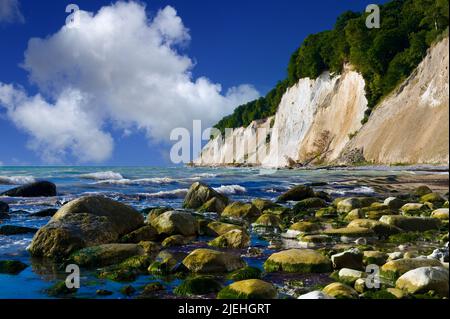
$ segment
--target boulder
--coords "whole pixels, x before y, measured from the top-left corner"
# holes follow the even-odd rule
[[[385,215],[380,218],[380,222],[390,225],[398,227],[405,231],[418,231],[437,230],[440,228],[441,224],[440,220],[433,218],[411,217],[407,216],[395,215]]]
[[[150,225],[146,225],[127,234],[121,238],[120,242],[125,243],[138,243],[142,241],[152,241],[157,240],[159,235],[157,231],[154,227]]]
[[[382,237],[387,237],[391,235],[399,233],[403,231],[398,227],[377,221],[369,219],[357,219],[352,221],[346,226],[349,227],[366,228],[372,230],[377,236]]]
[[[270,283],[263,281],[259,279],[249,279],[232,283],[232,284],[226,287],[218,293],[217,299],[275,299],[277,296],[277,291],[275,287]]]
[[[251,219],[256,218],[260,215],[260,211],[253,204],[249,203],[237,202],[233,202],[224,209],[221,215],[223,217],[237,218],[244,219]]]
[[[197,209],[209,201],[213,198],[217,198],[226,205],[228,202],[228,198],[225,196],[219,193],[207,185],[201,182],[197,182],[192,184],[188,191],[186,195],[183,203],[183,207],[189,209]]]
[[[348,213],[354,209],[367,207],[369,206],[376,201],[376,199],[368,197],[349,197],[351,198],[346,198],[339,201],[336,204],[337,209],[338,213]]]
[[[4,235],[8,236],[12,235],[27,234],[31,233],[33,234],[37,232],[39,230],[35,228],[34,228],[19,226],[10,225],[6,225],[4,226],[0,226],[0,235]]]
[[[161,242],[162,247],[167,248],[167,247],[180,246],[184,245],[190,242],[190,238],[185,237],[181,235],[173,235],[164,239],[162,243]]]
[[[72,254],[69,259],[74,263],[81,267],[99,267],[106,266],[119,263],[131,257],[136,256],[142,256],[145,254],[144,250],[140,245],[136,244],[103,244],[103,245],[88,247],[80,250]]]
[[[264,212],[265,210],[281,208],[282,206],[278,204],[271,202],[273,201],[262,199],[254,199],[252,202],[252,203],[259,211]]]
[[[214,221],[216,222],[211,222],[207,225],[206,234],[206,235],[214,237],[222,235],[230,231],[231,230],[244,230],[243,227],[237,225],[226,223],[218,222]]]
[[[268,272],[274,272],[305,273],[322,273],[331,271],[331,263],[329,258],[316,251],[308,249],[291,249],[278,252],[271,255],[264,264],[264,269]]]
[[[408,215],[419,215],[423,212],[429,209],[428,208],[426,205],[419,203],[408,203],[404,205],[399,209],[401,210],[403,214]]]
[[[26,268],[28,267],[27,265],[19,261],[13,260],[0,260],[0,274],[7,274],[14,275],[18,274]]]
[[[341,268],[338,273],[339,281],[340,281],[349,285],[354,285],[357,280],[365,277],[365,273],[364,272],[348,268]]]
[[[185,236],[195,236],[198,232],[198,225],[196,219],[190,214],[186,212],[176,211],[169,211],[160,215],[151,221],[151,225],[156,229],[159,234],[162,234],[167,236],[179,234]]]
[[[29,250],[32,256],[56,258],[62,258],[66,257],[75,251],[86,247],[95,246],[118,241],[120,237],[144,225],[143,216],[131,207],[104,197],[98,196],[89,196],[77,199],[70,202],[63,206],[50,220],[48,224],[40,229],[35,235],[29,248]]]
[[[345,284],[336,282],[337,283],[332,283],[326,286],[322,291],[326,294],[335,298],[340,299],[354,299],[358,298],[358,293],[351,287]]]
[[[388,256],[386,253],[379,251],[364,251],[363,254],[363,261],[365,265],[369,265],[374,264],[380,266],[381,266],[386,263]]]
[[[425,184],[414,189],[413,194],[414,196],[421,197],[425,195],[434,192],[427,186]]]
[[[435,291],[439,295],[442,297],[449,297],[449,271],[442,267],[421,267],[416,269],[411,270],[403,274],[396,282],[396,287],[400,289],[404,290],[411,294],[422,293],[426,293],[431,290]]]
[[[323,233],[330,236],[340,236],[356,238],[361,237],[370,237],[375,235],[374,231],[370,229],[361,227],[355,227],[357,226],[353,227],[337,228],[330,229],[326,229]]]
[[[299,185],[294,187],[278,197],[277,202],[296,201],[300,201],[304,199],[310,198],[315,196],[314,190],[310,187],[305,185]]]
[[[46,181],[39,181],[14,188],[0,194],[0,196],[19,197],[51,197],[57,195],[56,190],[56,185],[50,182]]]
[[[149,224],[157,217],[164,213],[168,211],[172,211],[174,210],[170,207],[158,207],[154,208],[150,208],[142,210],[140,212],[146,215],[146,223]]]
[[[294,231],[298,231],[300,233],[312,233],[317,232],[321,230],[321,226],[319,224],[305,221],[301,221],[303,222],[297,222],[291,225],[289,229],[290,230]]]
[[[225,201],[221,198],[217,197],[213,197],[201,206],[198,210],[198,212],[209,212],[222,213],[222,212],[227,205],[228,201]]]
[[[331,256],[331,260],[335,269],[348,268],[360,270],[363,268],[363,255],[358,248],[352,248],[348,250]]]
[[[325,243],[332,242],[333,238],[327,235],[322,235],[318,234],[316,235],[307,235],[299,236],[298,238],[300,242],[315,244]]]
[[[9,205],[6,203],[2,201],[0,201],[0,213],[5,213],[9,212]]]
[[[344,221],[349,222],[350,222],[357,219],[361,219],[365,217],[365,213],[360,209],[355,209],[351,211],[345,216]]]
[[[429,217],[436,218],[442,220],[449,220],[449,209],[447,208],[443,208],[435,210],[431,213],[431,216]]]
[[[409,271],[417,268],[424,267],[437,267],[442,266],[441,262],[435,259],[431,259],[419,257],[420,258],[403,258],[389,261],[381,267],[381,271],[387,273],[392,273],[396,276],[400,276]]]
[[[397,210],[401,208],[402,206],[406,204],[407,203],[403,200],[396,197],[389,197],[384,200],[384,205],[385,205],[390,209]]]
[[[335,298],[321,291],[316,290],[302,295],[297,298],[298,299],[312,299],[310,300],[316,299],[314,300],[323,299],[335,299]]]
[[[48,208],[50,209],[45,209],[35,213],[30,214],[30,216],[35,217],[53,217],[56,213],[59,210],[52,208]]]
[[[210,246],[221,248],[244,248],[249,246],[250,242],[250,237],[244,230],[233,229],[209,242]]]
[[[174,294],[181,296],[190,296],[203,295],[217,292],[221,290],[222,286],[214,277],[210,276],[202,276],[196,275],[198,276],[189,277],[180,285],[174,289]]]
[[[444,203],[445,201],[445,199],[438,193],[431,193],[421,196],[420,201],[422,203],[426,203],[428,202],[433,204],[440,205]]]
[[[294,212],[301,212],[301,211],[310,209],[315,208],[323,208],[327,206],[327,204],[323,199],[316,197],[311,197],[313,198],[309,198],[299,201],[296,205],[295,203],[294,208],[293,207]]]
[[[182,262],[185,267],[190,271],[196,273],[220,273],[231,272],[238,269],[242,268],[246,266],[245,262],[238,256],[229,253],[208,249],[196,249],[187,256]]]
[[[262,214],[252,225],[252,226],[257,227],[267,227],[280,228],[281,222],[280,218],[278,216],[271,214]]]

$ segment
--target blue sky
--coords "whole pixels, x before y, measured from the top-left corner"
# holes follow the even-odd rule
[[[222,89],[215,98],[185,108],[189,114],[191,108],[197,112],[202,106],[208,108],[218,100],[221,108],[231,109],[234,101],[244,101],[254,95],[256,91],[263,95],[274,86],[277,81],[284,78],[289,57],[307,35],[332,28],[338,15],[347,10],[361,11],[373,1],[367,0],[336,1],[332,0],[310,1],[280,0],[275,1],[237,0],[218,1],[204,0],[140,1],[150,22],[167,5],[176,10],[176,17],[172,11],[164,11],[172,23],[182,23],[183,29],[176,29],[177,34],[168,40],[173,34],[160,36],[173,43],[166,44],[172,49],[171,56],[176,62],[180,56],[189,58],[190,66],[179,72],[184,75],[189,73],[191,80],[183,80],[191,87],[193,82],[196,92],[204,88],[208,93],[215,84],[220,84]],[[88,156],[100,147],[94,144],[90,149],[80,151],[83,145],[74,148],[65,140],[62,145],[68,149],[62,156],[51,143],[52,135],[35,128],[35,124],[17,119],[23,112],[16,112],[14,117],[6,115],[6,109],[0,106],[0,164],[9,165],[82,164],[113,165],[168,165],[168,151],[171,144],[163,138],[167,130],[159,130],[157,121],[148,127],[139,120],[138,110],[130,111],[134,117],[128,117],[125,109],[114,113],[115,121],[102,120],[97,135],[93,134],[93,140],[108,141],[113,145],[98,156]],[[61,40],[50,41],[29,50],[29,60],[25,62],[24,56],[31,38],[47,38],[58,33],[63,26],[67,16],[65,9],[69,3],[76,3],[81,10],[96,13],[102,7],[111,5],[112,1],[91,0],[63,1],[0,0],[19,4],[20,12],[14,17],[0,21],[0,84],[13,85],[31,100],[38,92],[49,105],[57,105],[61,92],[79,82],[72,80],[55,90],[46,88],[47,80],[58,85],[62,79],[49,77],[56,74],[57,66],[49,71],[41,65],[49,51],[48,65],[63,63],[52,58],[52,52],[62,52],[58,45],[65,42]],[[181,96],[171,103],[165,98],[160,106],[168,117],[180,112],[179,105],[184,103]],[[225,93],[230,89],[245,84],[239,98]],[[210,111],[208,121],[219,120],[224,110]],[[96,116],[102,112],[101,107],[107,107],[109,99],[99,99],[95,101],[99,108]],[[77,135],[76,143],[87,144],[89,137]],[[206,88],[195,81],[200,77],[207,77]],[[83,127],[90,128],[98,125],[87,119]],[[116,36],[118,42],[127,37],[126,28],[122,36]],[[150,70],[156,63],[150,63],[144,67]],[[149,98],[147,103],[157,103],[157,99]],[[77,157],[77,152],[84,153],[85,157]],[[87,46],[82,52],[90,52]],[[153,106],[157,112],[159,106]],[[151,116],[151,112],[142,117]],[[131,81],[130,88],[134,87]]]

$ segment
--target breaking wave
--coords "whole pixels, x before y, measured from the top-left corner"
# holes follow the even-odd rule
[[[118,173],[111,171],[103,171],[101,172],[89,173],[80,175],[80,178],[86,179],[99,180],[120,180],[125,178],[119,173]]]
[[[226,195],[242,194],[247,192],[247,190],[245,187],[238,185],[223,185],[221,186],[213,189],[220,193]]]
[[[20,185],[24,184],[31,183],[35,182],[35,178],[31,176],[0,176],[0,184],[7,185]]]
[[[151,198],[184,198],[188,191],[188,189],[176,189],[174,190],[165,191],[161,191],[154,193],[141,193],[138,195]]]

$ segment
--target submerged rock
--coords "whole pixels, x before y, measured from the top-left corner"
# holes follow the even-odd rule
[[[22,234],[36,233],[38,230],[39,229],[34,228],[19,226],[10,225],[6,225],[4,226],[0,226],[0,235],[7,235],[5,236]]]
[[[46,181],[39,181],[14,188],[0,194],[0,196],[19,197],[51,197],[57,195],[56,190],[56,185],[50,182]]]
[[[238,256],[232,254],[209,249],[197,249],[192,252],[184,259],[182,263],[189,271],[197,273],[221,273],[230,272],[242,268],[246,266],[245,262]]]
[[[30,216],[35,217],[53,217],[56,213],[59,210],[52,208],[48,208],[50,209],[45,209],[35,213],[30,214]]]
[[[293,273],[319,273],[331,271],[331,262],[329,258],[313,250],[307,249],[291,249],[272,254],[264,264],[264,269],[268,272],[279,272],[277,271]]]
[[[131,232],[144,225],[143,216],[131,207],[104,197],[98,196],[89,196],[77,199],[70,202],[63,206],[51,219],[47,225],[40,229],[35,235],[29,249],[32,256],[56,258],[61,258],[66,257],[77,250],[87,247],[110,243],[118,241],[120,237]]]
[[[159,234],[163,234],[168,236],[173,235],[194,236],[198,234],[198,225],[196,219],[190,214],[186,212],[176,211],[168,211],[155,218],[150,224],[156,229]]]
[[[10,274],[14,275],[18,274],[28,267],[27,265],[19,261],[13,260],[0,260],[0,274]]]
[[[76,252],[70,256],[70,260],[76,264],[82,267],[95,267],[106,266],[119,263],[123,261],[128,258],[135,256],[144,255],[144,249],[140,245],[134,244],[105,244],[103,245],[95,246],[82,249]]]
[[[0,201],[0,213],[5,213],[9,212],[9,205],[6,203],[2,201]]]
[[[277,202],[296,201],[300,201],[304,199],[310,198],[315,196],[314,190],[311,187],[303,185],[298,185],[278,197]]]
[[[411,294],[422,293],[426,293],[431,290],[435,291],[437,293],[442,297],[448,297],[449,293],[449,270],[442,267],[421,267],[416,269],[411,270],[403,274],[396,282],[396,287],[400,289],[404,290]]]
[[[275,287],[270,283],[257,279],[249,279],[247,280],[239,281],[232,284],[220,291],[217,297],[219,299],[275,299],[277,296],[277,291]]]
[[[228,202],[228,198],[225,196],[219,193],[207,185],[199,182],[195,182],[197,183],[192,184],[188,191],[187,195],[185,197],[183,204],[183,208],[193,209],[197,209],[199,208],[210,200],[214,198],[218,198],[225,206]]]

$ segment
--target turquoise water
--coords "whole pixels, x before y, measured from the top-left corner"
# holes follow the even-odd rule
[[[21,184],[38,180],[48,180],[57,184],[58,196],[50,198],[14,198],[0,197],[0,200],[8,203],[11,209],[10,218],[2,221],[2,225],[18,225],[39,228],[46,224],[50,218],[36,218],[29,214],[48,208],[58,208],[68,200],[90,194],[102,194],[111,198],[128,204],[138,209],[157,206],[170,206],[174,208],[181,208],[182,201],[190,185],[196,181],[203,181],[233,199],[246,201],[256,198],[274,199],[280,194],[294,185],[325,182],[327,185],[315,186],[315,190],[323,190],[334,196],[361,195],[374,195],[373,189],[363,185],[345,186],[344,182],[352,179],[379,176],[419,173],[418,168],[414,168],[414,172],[407,168],[362,168],[355,170],[262,170],[251,168],[195,168],[185,167],[161,168],[139,167],[0,167],[0,193]],[[32,260],[26,250],[32,239],[32,235],[0,236],[0,259],[17,259],[30,266],[18,275],[0,275],[0,298],[48,298],[44,290],[49,287],[58,280],[64,280],[66,275],[63,269],[56,269],[55,265]],[[82,270],[81,289],[77,293],[77,298],[96,298],[96,289],[108,289],[114,293],[107,298],[124,298],[119,291],[123,284],[97,279],[94,272]],[[179,279],[157,278],[149,275],[139,277],[137,281],[132,283],[133,287],[138,288],[153,281],[161,281],[166,287],[165,297],[173,297],[170,291],[180,283]],[[249,257],[244,258],[249,265],[261,267],[263,262],[272,251],[266,247],[270,243],[252,233],[252,246],[263,249],[263,255],[257,258]],[[208,238],[199,238],[196,242],[178,249],[187,253],[195,248],[205,246]],[[283,279],[271,278],[274,283]],[[237,255],[245,251],[236,251]]]

